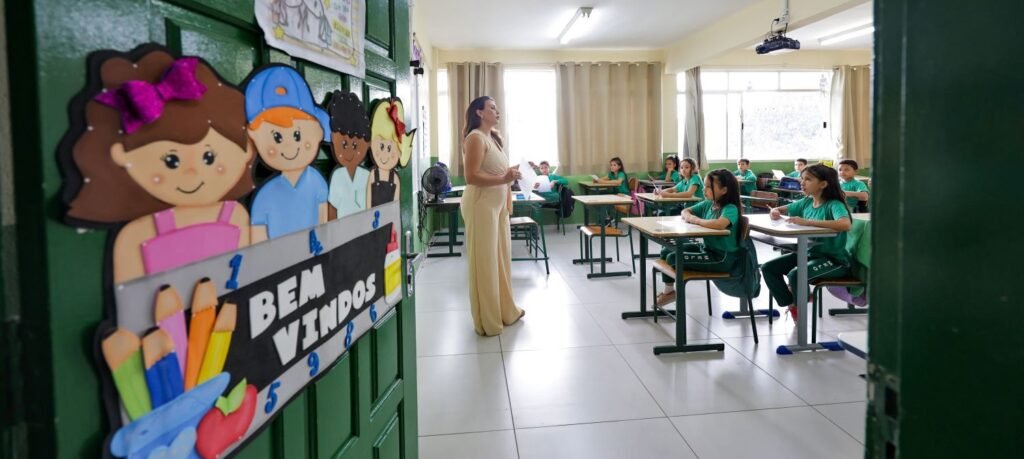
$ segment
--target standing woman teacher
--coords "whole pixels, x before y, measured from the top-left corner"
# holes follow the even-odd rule
[[[526,313],[515,305],[511,287],[511,237],[509,216],[512,210],[511,183],[522,177],[518,169],[508,167],[508,156],[504,153],[502,140],[495,128],[501,116],[492,97],[484,96],[474,100],[467,109],[464,136],[464,161],[467,186],[462,199],[461,212],[465,221],[469,276],[469,291],[472,315],[476,334],[492,337],[501,333],[504,326],[514,324]]]

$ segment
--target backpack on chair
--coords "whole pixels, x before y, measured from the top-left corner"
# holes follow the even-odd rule
[[[573,198],[574,194],[569,186],[562,186],[559,191],[560,195],[560,207],[561,218],[566,219],[572,215],[575,205],[575,201]]]

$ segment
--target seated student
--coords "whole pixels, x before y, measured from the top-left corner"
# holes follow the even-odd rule
[[[530,161],[530,166],[534,168],[538,175],[547,176],[552,185],[551,190],[546,192],[537,192],[537,194],[545,198],[546,202],[558,202],[560,194],[558,188],[562,186],[569,186],[569,181],[565,178],[557,175],[551,172],[549,162],[545,160],[536,165]],[[535,183],[534,186],[535,191],[540,185],[540,183]]]
[[[708,173],[704,180],[703,192],[705,200],[694,206],[683,210],[682,217],[686,222],[713,229],[729,229],[730,236],[705,238],[703,243],[684,244],[683,248],[684,264],[685,269],[699,271],[730,272],[736,262],[738,224],[741,214],[739,185],[735,177],[725,169],[718,169]],[[665,291],[656,298],[657,305],[664,305],[675,300],[674,280],[664,275]],[[663,247],[660,257],[675,267],[675,249],[671,247]]]
[[[677,183],[681,180],[679,172],[680,162],[677,156],[673,155],[665,159],[663,174],[657,177],[661,180]]]
[[[750,195],[756,188],[757,177],[754,174],[750,169],[750,161],[747,159],[739,159],[737,162],[738,169],[733,172],[737,179],[745,181],[740,185],[741,195]]]
[[[830,167],[818,164],[804,168],[801,185],[806,197],[789,205],[772,209],[770,213],[770,219],[779,220],[784,215],[789,216],[787,223],[832,229],[840,233],[835,237],[821,238],[819,243],[810,248],[807,267],[808,280],[844,277],[850,273],[850,256],[846,249],[846,234],[851,228],[850,216],[836,171]],[[795,321],[797,314],[792,287],[797,281],[797,254],[791,253],[771,260],[762,266],[763,279],[770,292],[780,307],[787,307]],[[783,278],[788,278],[789,286]]]
[[[600,184],[613,185],[618,185],[617,193],[628,195],[630,191],[628,188],[628,179],[622,162],[619,157],[614,157],[609,162],[609,171],[606,179],[598,179],[593,182]]]
[[[853,160],[847,159],[839,162],[839,172],[841,188],[845,192],[847,205],[852,210],[858,209],[860,201],[866,203],[869,198],[869,190],[866,184],[854,178],[859,168],[857,162]]]
[[[680,160],[681,171],[680,180],[672,189],[656,190],[656,193],[666,197],[695,197],[703,199],[703,181],[699,176],[696,164],[691,158],[684,158]]]
[[[799,158],[794,161],[794,171],[786,175],[792,178],[800,178],[803,171],[807,166],[807,160],[803,158]]]

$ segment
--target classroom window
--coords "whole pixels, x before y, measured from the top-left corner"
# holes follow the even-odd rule
[[[829,93],[831,73],[826,71],[702,71],[701,78],[703,97],[705,133],[705,152],[708,160],[735,160],[741,158],[756,160],[794,159],[801,157],[826,157],[831,155],[828,129],[825,123],[829,115]],[[685,73],[677,76],[677,104],[680,115],[679,146],[681,152],[685,136],[685,95]]]
[[[558,160],[558,145],[556,111],[556,75],[554,69],[524,69],[506,69],[504,73],[504,83],[505,97],[504,106],[499,106],[505,125],[504,135],[507,146],[506,151],[512,164],[517,164],[522,160],[537,162],[546,160],[555,166]]]
[[[446,69],[441,69],[437,71],[437,86],[438,108],[437,124],[438,128],[438,152],[436,152],[439,161],[447,164],[451,164],[451,137],[450,103],[448,85],[448,75]]]

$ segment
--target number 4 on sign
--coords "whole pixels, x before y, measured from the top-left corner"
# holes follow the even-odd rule
[[[316,233],[315,229],[311,229],[309,233],[309,250],[311,254],[318,255],[321,253],[323,249],[322,245],[318,239]]]

